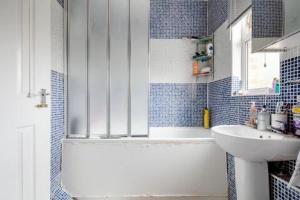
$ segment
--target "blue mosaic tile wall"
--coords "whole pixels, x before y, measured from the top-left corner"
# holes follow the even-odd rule
[[[294,188],[288,188],[286,183],[284,180],[272,175],[270,179],[270,183],[271,197],[272,200],[299,200],[300,198],[300,191],[298,188],[297,190]]]
[[[51,71],[51,100],[52,104],[51,117],[51,180],[55,179],[59,174],[60,172],[61,167],[60,163],[61,159],[61,148],[60,141],[63,137],[64,133],[64,75],[55,71]]]
[[[56,200],[71,200],[71,198],[61,189],[60,184],[61,160],[61,140],[64,135],[64,74],[51,70],[51,102],[52,106],[51,113],[51,177],[51,199]]]
[[[207,84],[200,83],[196,84],[191,84],[185,83],[181,84],[177,83],[158,83],[156,84],[152,83],[150,89],[150,127],[197,127],[202,126],[203,122],[202,117],[202,109],[206,107],[207,97]]]
[[[228,0],[209,0],[208,3],[208,34],[210,35],[215,32],[218,28],[220,26],[227,20],[228,16]]]
[[[212,126],[227,124],[244,124],[249,117],[249,113],[251,102],[255,101],[258,108],[260,110],[265,103],[271,112],[275,112],[276,102],[282,99],[280,95],[268,96],[231,96],[231,90],[233,77],[227,78],[209,83],[209,106],[211,110],[212,114]],[[284,90],[285,86],[283,84],[282,89]],[[226,115],[223,114],[226,113]]]
[[[227,173],[228,191],[228,200],[237,200],[236,190],[235,177],[235,165],[234,156],[231,155],[227,153]]]
[[[283,25],[283,1],[281,0],[252,0],[252,8],[253,20],[252,27],[253,31],[252,35],[254,38],[275,37],[281,37],[283,32],[283,28],[282,23]]]
[[[151,0],[150,7],[150,32],[151,38],[156,39],[175,39],[184,37],[197,36],[207,36],[207,1],[201,0]]]
[[[300,93],[300,85],[298,84],[289,83],[286,81],[300,79],[300,56],[282,61],[281,63],[280,76],[282,89],[281,95],[269,96],[231,96],[231,91],[232,83],[235,79],[231,77],[209,83],[209,105],[212,114],[211,121],[213,126],[228,124],[244,124],[249,117],[250,102],[255,101],[259,110],[265,103],[271,112],[275,112],[275,106],[278,101],[283,101],[291,106],[296,104],[297,97]],[[279,184],[278,180],[271,180],[271,193],[274,197],[273,199],[293,199],[288,197],[294,192],[286,188],[286,185],[274,186],[275,182]],[[271,173],[275,173],[279,170],[288,176],[292,174],[295,165],[295,161],[290,161],[284,162],[269,163]],[[235,191],[234,164],[232,156],[228,156],[227,160],[228,164],[228,168],[233,168],[228,170],[229,194],[229,200],[236,200]],[[289,110],[288,115],[290,131],[293,131],[291,110]],[[285,193],[287,194],[281,198],[275,195],[281,195]],[[296,194],[300,195],[298,191]],[[278,164],[281,165],[279,168]]]

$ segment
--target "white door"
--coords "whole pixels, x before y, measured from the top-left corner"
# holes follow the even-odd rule
[[[0,148],[1,157],[0,162],[0,199],[11,200],[50,200],[50,110],[51,106],[49,97],[47,98],[48,108],[39,108],[35,107],[40,103],[39,90],[44,89],[50,92],[50,65],[51,51],[50,0],[0,0],[0,20],[1,24],[0,51],[1,55],[0,64],[0,85],[2,99],[0,109],[1,109],[0,116],[1,124],[0,129],[2,133]]]

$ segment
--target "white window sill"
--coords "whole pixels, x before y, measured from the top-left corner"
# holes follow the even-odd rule
[[[241,91],[237,92],[239,93],[233,94],[231,95],[233,96],[265,96],[280,95],[280,93],[276,93],[270,88],[260,88],[258,89],[253,89]]]

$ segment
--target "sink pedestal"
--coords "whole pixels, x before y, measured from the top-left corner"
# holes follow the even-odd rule
[[[237,200],[268,200],[270,199],[269,194],[269,178],[268,167],[267,162],[255,162],[247,161],[237,157],[235,157],[235,176],[236,184]]]
[[[237,200],[270,200],[269,187],[269,178],[267,161],[283,161],[296,159],[300,148],[300,142],[299,138],[293,137],[287,135],[274,133],[266,131],[262,131],[241,125],[225,125],[221,126],[212,127],[212,132],[216,138],[216,142],[222,149],[235,157],[236,186],[237,192]]]

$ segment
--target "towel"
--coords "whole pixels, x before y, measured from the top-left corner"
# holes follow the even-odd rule
[[[300,187],[300,152],[299,152],[296,163],[295,169],[288,185],[289,187],[293,186]]]

